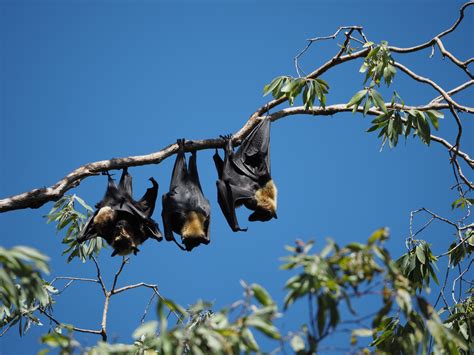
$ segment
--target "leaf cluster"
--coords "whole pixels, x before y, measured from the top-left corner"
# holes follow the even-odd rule
[[[286,96],[291,106],[292,104],[293,106],[295,98],[302,93],[302,99],[305,109],[311,109],[314,105],[315,100],[317,98],[322,108],[324,108],[326,104],[326,94],[328,93],[329,87],[327,82],[319,78],[314,79],[310,78],[296,78],[289,76],[280,76],[273,79],[269,84],[264,87],[264,96],[265,96],[271,93],[274,99],[279,99]]]
[[[47,223],[56,222],[56,232],[65,231],[62,243],[66,245],[66,249],[63,251],[63,255],[68,254],[67,262],[71,262],[74,258],[78,258],[84,262],[90,257],[98,255],[100,251],[105,245],[103,239],[99,237],[80,244],[77,241],[77,236],[83,227],[87,219],[93,214],[93,210],[81,197],[75,195],[66,195],[56,202],[51,210],[46,217]],[[86,210],[85,214],[75,209],[76,202]]]
[[[43,254],[32,248],[24,246],[18,246],[10,249],[0,248],[0,328],[10,328],[18,323],[20,336],[26,332],[32,324],[42,325],[39,319],[32,314],[40,307],[45,307],[51,303],[50,293],[56,293],[55,289],[42,279],[42,273],[49,273],[49,268],[47,263],[49,258]]]

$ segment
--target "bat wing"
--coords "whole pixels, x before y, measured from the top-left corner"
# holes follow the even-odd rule
[[[120,205],[120,204],[122,200],[122,196],[114,181],[110,175],[108,175],[108,182],[106,191],[104,196],[102,200],[94,206],[98,209],[105,206],[109,206],[113,208],[114,207]]]
[[[144,220],[144,224],[146,235],[147,235],[154,239],[158,241],[162,241],[162,234],[158,226],[158,224],[152,219],[150,218],[145,221]]]
[[[243,141],[239,148],[232,158],[232,162],[247,176],[256,181],[260,180],[263,177],[270,176],[270,159],[269,155],[270,133],[270,119],[263,119]]]
[[[186,183],[188,177],[188,173],[185,156],[184,151],[184,139],[179,139],[177,142],[179,148],[173,169],[171,181],[170,186],[170,191],[172,191]]]
[[[168,194],[164,194],[162,197],[162,216],[165,238],[168,242],[174,240],[174,237],[172,229],[171,216],[171,207],[170,200]]]
[[[213,159],[215,164],[219,179],[222,179],[224,164],[223,160],[222,159],[218,153],[217,148],[214,155],[213,154]]]
[[[141,199],[137,202],[140,208],[144,213],[147,217],[151,217],[154,211],[155,206],[157,197],[158,195],[158,190],[159,186],[158,184],[152,176],[149,181],[151,181],[153,186],[152,187],[147,189],[147,190]]]
[[[97,236],[97,235],[94,229],[94,225],[93,220],[97,212],[89,218],[77,236],[77,241],[78,243],[82,243]]]
[[[173,235],[172,222],[173,207],[171,199],[169,193],[162,196],[162,218],[165,237],[166,240],[175,242],[181,250],[187,250],[177,242]]]
[[[189,168],[188,175],[190,180],[194,185],[198,187],[202,194],[202,189],[199,178],[197,167],[197,152],[193,151],[191,156],[189,159]]]
[[[128,197],[132,198],[133,194],[132,189],[132,177],[128,172],[128,168],[124,168],[122,172],[121,178],[119,182],[118,189],[122,195]]]
[[[236,207],[235,202],[237,201],[236,197],[233,193],[239,194],[239,189],[235,186],[233,186],[228,183],[218,179],[217,183],[218,197],[218,202],[225,217],[229,225],[234,232],[239,231],[246,231],[247,228],[243,229],[239,226],[236,215],[235,211]]]

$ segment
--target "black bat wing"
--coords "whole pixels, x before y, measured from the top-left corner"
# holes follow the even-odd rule
[[[96,237],[97,235],[94,229],[94,225],[93,220],[96,214],[97,214],[97,210],[87,221],[77,236],[77,241],[78,243],[82,243],[88,240]]]
[[[233,157],[234,159],[232,144],[230,136],[225,136],[225,145],[224,149],[225,153],[224,161],[223,162],[217,151],[216,152],[213,157],[219,177],[217,182],[218,202],[225,217],[229,225],[234,232],[239,231],[246,231],[248,228],[241,228],[238,223],[235,211],[236,207],[242,204],[247,200],[253,197],[254,193],[252,180],[232,163]]]
[[[158,190],[159,186],[158,184],[152,176],[149,180],[152,182],[152,187],[147,189],[147,190],[143,196],[137,203],[140,208],[147,217],[151,217],[154,211],[157,197],[158,195]]]
[[[194,150],[189,160],[189,166],[188,175],[191,188],[192,199],[195,204],[193,210],[198,211],[208,218],[210,217],[211,207],[208,199],[206,199],[203,193],[199,178],[197,167],[197,154]]]
[[[119,182],[118,189],[123,197],[127,197],[132,198],[133,194],[132,189],[132,177],[128,172],[128,168],[123,168],[121,178]]]
[[[103,198],[100,202],[96,204],[95,208],[99,209],[105,206],[116,207],[114,206],[119,206],[122,200],[123,200],[122,195],[116,185],[113,179],[110,175],[111,174],[107,174],[108,176],[108,181],[107,188],[105,194]]]
[[[159,185],[152,176],[149,180],[152,182],[152,187],[147,189],[147,190],[141,199],[135,203],[140,211],[147,217],[143,222],[146,230],[151,237],[159,241],[163,240],[162,239],[162,234],[159,229],[158,225],[151,217],[154,211],[158,194]]]
[[[242,142],[242,144],[232,158],[232,162],[247,176],[257,181],[270,176],[270,157],[269,153],[270,137],[270,119],[263,119]]]
[[[188,177],[188,173],[185,156],[184,151],[184,146],[185,140],[180,138],[177,142],[179,148],[173,169],[172,176],[170,184],[170,191],[173,191],[177,188],[187,183]]]
[[[183,250],[187,250],[178,243],[174,237],[173,230],[173,226],[172,228],[173,223],[172,218],[174,218],[173,213],[174,208],[172,198],[169,193],[162,195],[162,216],[164,232],[166,240],[175,242],[178,247]]]
[[[240,228],[237,219],[235,211],[236,207],[236,202],[240,197],[247,198],[247,191],[242,191],[236,186],[222,180],[218,180],[216,184],[218,192],[218,202],[221,209],[229,225],[234,232],[239,231],[246,231],[248,228]]]

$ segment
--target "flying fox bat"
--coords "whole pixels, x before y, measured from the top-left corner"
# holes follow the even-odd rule
[[[240,228],[236,216],[235,209],[243,205],[254,212],[249,217],[249,221],[267,221],[273,218],[277,218],[276,212],[277,202],[277,189],[271,177],[269,152],[270,142],[270,119],[263,119],[242,142],[238,150],[234,154],[231,136],[223,136],[225,143],[224,151],[225,155],[223,161],[217,151],[213,157],[218,173],[217,189],[218,193],[218,201],[222,211],[229,225],[234,232],[248,230]]]
[[[114,249],[112,256],[119,255],[127,255],[133,252],[135,255],[139,251],[138,246],[150,237],[159,241],[163,239],[157,224],[151,217],[153,213],[158,192],[158,184],[153,178],[149,178],[152,183],[152,187],[148,189],[140,200],[135,201],[132,196],[132,178],[127,169],[124,167],[118,187],[108,172],[108,183],[106,192],[102,200],[96,204],[96,211],[89,219],[77,237],[77,241],[81,243],[92,238],[99,236],[104,238]]]
[[[184,151],[184,138],[177,141],[179,149],[173,170],[170,186],[170,191],[162,196],[162,215],[165,238],[168,241],[174,241],[181,249],[189,251],[200,244],[209,244],[210,205],[208,200],[204,197],[200,183],[196,163],[197,154],[194,150],[189,160],[189,168],[187,167]],[[185,247],[182,247],[174,238],[173,231],[181,236],[181,240]]]

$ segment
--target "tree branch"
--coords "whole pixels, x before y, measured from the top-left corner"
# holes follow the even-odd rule
[[[100,335],[102,331],[98,330],[93,330],[75,327],[70,328],[74,331],[78,332],[85,333]],[[62,326],[64,324],[57,320],[51,315],[43,309],[39,307],[39,311],[58,326]]]
[[[78,168],[50,187],[36,189],[0,200],[0,213],[18,209],[33,208],[38,208],[50,201],[57,201],[69,190],[78,186],[83,179],[110,170],[116,170],[128,167],[157,164],[176,153],[178,149],[177,144],[171,144],[157,152],[145,155],[117,158],[90,163]],[[318,77],[337,65],[366,56],[371,48],[365,48],[357,52],[343,55],[345,49],[351,40],[353,31],[357,31],[367,43],[367,39],[360,26],[342,26],[332,36],[310,38],[308,44],[295,58],[296,64],[298,59],[309,47],[313,43],[319,40],[335,38],[344,29],[350,30],[345,33],[346,38],[344,44],[335,56],[309,74],[306,78],[313,79]],[[469,63],[474,62],[474,57],[462,62],[444,48],[441,38],[455,30],[464,18],[464,12],[469,6],[474,5],[474,1],[470,1],[461,7],[459,17],[451,27],[421,45],[405,48],[389,46],[389,50],[400,53],[407,53],[417,51],[436,44],[440,47],[441,52],[466,71]],[[432,80],[419,76],[401,64],[396,62],[395,66],[415,80],[428,84],[440,93],[442,98],[456,109],[470,113],[474,113],[474,108],[462,106],[452,99],[451,95],[464,89],[473,84],[472,80],[448,92],[444,90]],[[257,123],[259,118],[265,114],[271,109],[287,101],[287,97],[283,97],[269,102],[255,111],[240,130],[233,137],[233,142],[236,147],[250,132]],[[187,141],[185,151],[222,148],[224,144],[223,139],[207,139],[201,140]],[[320,108],[309,112],[300,112],[316,115],[330,115],[337,112],[344,111],[334,105],[325,109]],[[292,113],[298,111],[298,107],[278,111],[280,116],[273,114],[276,119],[287,116],[287,112]],[[455,154],[461,156],[472,167],[472,161],[466,154],[459,151]],[[428,106],[435,108],[445,106],[433,106],[442,99],[436,98]],[[446,146],[441,138],[432,139]],[[455,151],[459,148],[457,143]]]
[[[392,52],[405,53],[415,52],[429,47],[433,45],[437,38],[441,38],[450,33],[454,31],[459,25],[462,21],[464,17],[464,13],[467,7],[474,5],[474,1],[469,1],[463,5],[460,9],[460,14],[458,18],[452,26],[446,30],[440,33],[428,41],[422,44],[416,46],[410,47],[402,48],[391,46],[388,47]]]
[[[474,113],[474,108],[463,106],[459,104],[451,98],[445,90],[441,88],[438,84],[431,80],[422,76],[418,75],[400,63],[398,62],[394,62],[393,65],[415,80],[421,82],[425,83],[431,86],[440,93],[444,100],[445,100],[457,109],[461,111],[470,113]]]

